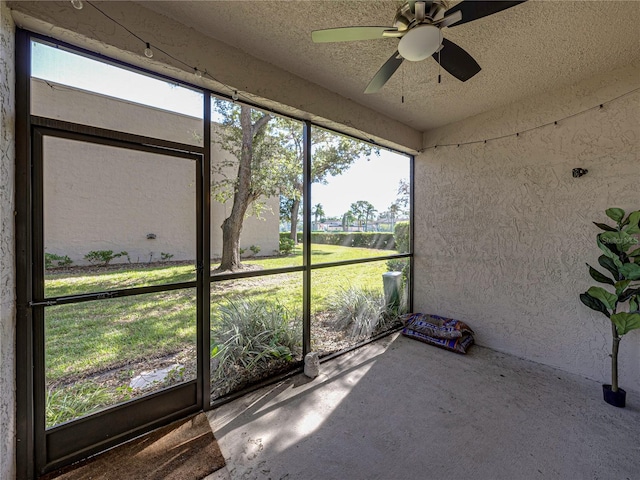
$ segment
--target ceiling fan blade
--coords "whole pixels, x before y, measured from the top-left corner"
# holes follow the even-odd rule
[[[456,44],[445,38],[444,37],[442,49],[432,55],[437,62],[440,58],[440,65],[450,74],[463,82],[467,81],[479,72],[481,68],[471,55]]]
[[[522,0],[518,1],[463,1],[453,7],[445,12],[445,16],[448,16],[458,11],[462,12],[462,20],[450,26],[450,28],[456,26],[476,20],[499,12],[523,3],[527,0]]]
[[[313,42],[318,43],[341,42],[363,40],[382,39],[385,32],[393,32],[397,31],[397,27],[365,26],[355,26],[351,27],[343,27],[312,31],[312,38]]]
[[[397,50],[385,63],[378,71],[367,86],[364,92],[366,94],[374,93],[381,89],[387,82],[399,67],[404,60]]]

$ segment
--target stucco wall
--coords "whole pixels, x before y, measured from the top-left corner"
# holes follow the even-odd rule
[[[173,255],[172,260],[192,260],[196,255],[195,164],[189,160],[47,137],[45,143],[44,166],[45,252],[69,256],[75,264],[85,264],[84,255],[93,250],[127,251],[131,262],[159,260],[162,252]],[[36,115],[191,144],[199,144],[203,120],[35,79],[32,83],[32,112]],[[270,255],[279,248],[279,198],[266,199],[269,209],[261,219],[246,217],[241,238],[241,247],[260,245],[260,255]],[[221,255],[222,242],[220,226],[230,206],[212,200],[211,251],[214,257]],[[228,159],[230,155],[213,144],[212,163]],[[149,233],[156,234],[155,240],[146,239]],[[128,261],[123,257],[113,263]]]
[[[594,239],[599,230],[591,221],[607,222],[604,209],[615,206],[630,210],[640,209],[640,92],[636,92],[569,119],[559,120],[640,87],[640,64],[628,67],[500,109],[425,134],[424,147],[454,143],[448,147],[428,148],[416,158],[415,227],[415,310],[440,314],[467,321],[477,333],[476,343],[601,381],[609,380],[610,327],[606,318],[584,307],[577,296],[593,284],[584,262],[596,265],[599,252]],[[631,332],[621,341],[620,380],[622,387],[640,392],[640,331]],[[586,176],[573,179],[571,170],[577,166],[590,170]],[[560,123],[514,136],[518,132],[556,120]],[[515,134],[483,144],[482,139]],[[482,141],[472,145],[455,145],[474,140]]]
[[[15,274],[14,251],[14,179],[15,151],[14,134],[15,112],[14,89],[15,82],[14,69],[14,25],[9,11],[4,1],[0,1],[0,188],[0,373],[0,478],[9,479],[15,477],[15,379],[14,363],[15,351]]]

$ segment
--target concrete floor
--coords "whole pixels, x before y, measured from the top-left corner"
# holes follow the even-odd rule
[[[323,364],[320,376],[312,381],[301,375],[250,394],[207,414],[228,466],[207,479],[211,480],[236,479],[340,479],[439,479],[517,480],[538,479],[640,479],[640,392],[627,392],[627,408],[620,409],[604,404],[599,383],[474,345],[465,357],[395,335]]]

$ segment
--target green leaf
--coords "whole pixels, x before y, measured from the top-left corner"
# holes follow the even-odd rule
[[[580,294],[580,299],[582,303],[593,310],[598,311],[602,313],[608,317],[610,316],[609,312],[604,304],[599,300],[593,297],[587,293],[582,293],[584,294]]]
[[[640,257],[640,248],[636,249],[627,254],[630,257]]]
[[[640,296],[636,296],[633,298],[631,298],[629,303],[630,307],[630,311],[634,312],[638,312],[636,311],[640,310],[640,304],[639,306],[640,300]]]
[[[616,250],[620,252],[625,252],[633,245],[638,244],[638,239],[631,236],[625,232],[603,232],[605,233],[599,234],[600,240],[605,245],[613,252]]]
[[[631,284],[631,280],[626,279],[628,280],[622,280],[615,283],[616,295],[619,297],[626,288]]]
[[[617,231],[617,229],[606,224],[595,222],[593,222],[594,224],[603,230],[608,231]]]
[[[626,227],[624,231],[628,234],[636,234],[640,233],[640,211],[635,211],[630,213],[627,219],[628,223],[630,224]]]
[[[605,235],[602,233],[596,237],[596,240],[600,249],[604,254],[612,260],[618,270],[622,267],[622,261],[618,255],[606,245],[600,241],[600,235]],[[617,250],[616,245],[611,245],[612,248]],[[612,232],[605,232],[608,233],[614,233]]]
[[[614,233],[612,232],[606,232],[597,236],[597,245],[605,255],[610,258],[618,269],[623,265],[619,258],[617,254],[616,254],[607,246],[602,242],[600,237],[606,233]]]
[[[608,217],[615,221],[619,223],[624,217],[625,213],[623,209],[617,208],[610,208],[605,211],[605,212]]]
[[[627,279],[632,280],[640,280],[640,264],[634,263],[626,263],[619,268],[619,272]]]
[[[611,321],[615,324],[619,335],[624,335],[630,331],[636,329],[640,329],[640,313],[634,313],[621,312],[610,316]]]
[[[220,351],[219,346],[217,345],[212,349],[211,354],[211,356],[212,358],[216,356]]]
[[[611,258],[608,257],[604,255],[601,255],[598,259],[599,264],[613,274],[614,278],[614,279],[618,279],[619,275],[619,272],[617,267]]]
[[[624,291],[622,295],[619,295],[619,302],[622,302],[621,303],[626,301],[635,295],[640,295],[640,288],[635,288],[637,289],[630,289],[625,292]]]
[[[597,281],[601,283],[609,284],[610,285],[614,285],[614,281],[607,277],[606,276],[595,269],[588,264],[587,265],[589,268],[589,272],[592,278]]]
[[[587,292],[587,294],[599,300],[610,310],[614,311],[618,299],[617,295],[609,292],[601,287],[590,287]]]

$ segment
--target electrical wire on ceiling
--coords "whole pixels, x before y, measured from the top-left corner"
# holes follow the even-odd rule
[[[250,104],[254,104],[260,98],[249,93],[241,93],[236,89],[228,85],[216,78],[210,73],[206,69],[202,70],[195,66],[189,64],[156,45],[146,41],[145,39],[128,28],[120,22],[89,1],[85,2],[109,20],[123,29],[135,38],[141,42],[144,47],[143,53],[148,58],[152,58],[155,51],[159,52],[190,70],[193,71],[195,76],[199,79],[206,77],[216,82],[229,91],[229,95],[232,101],[243,101]],[[347,122],[345,125],[361,134],[359,139],[373,144],[377,146],[382,146],[367,134],[361,130]],[[274,109],[260,106],[260,109],[269,113],[279,115]],[[51,84],[48,85],[53,88]]]
[[[86,3],[112,22],[116,24],[142,43],[143,47],[143,54],[148,58],[154,57],[154,50],[159,52],[169,58],[193,71],[195,76],[199,79],[206,77],[216,82],[229,91],[229,95],[233,101],[243,100],[249,103],[254,103],[253,95],[249,96],[239,93],[238,90],[228,85],[216,78],[210,73],[206,69],[202,70],[197,67],[189,64],[156,45],[153,45],[99,8],[91,2],[86,1]],[[426,150],[453,146],[457,147],[481,143],[498,140],[514,136],[518,137],[522,134],[542,128],[558,124],[569,119],[593,110],[605,108],[603,106],[640,90],[640,88],[636,88],[600,104],[550,122],[512,133],[477,140],[442,144],[435,144],[419,150],[419,154],[425,152]],[[375,145],[379,145],[376,141],[368,136],[364,131],[358,129],[347,121],[346,126],[356,130],[362,134],[362,139]],[[73,7],[79,10],[78,6],[83,4],[80,0],[72,0]],[[271,113],[278,114],[273,109],[265,108],[260,108]]]
[[[493,137],[489,137],[481,140],[477,140],[462,142],[455,142],[443,144],[435,144],[424,148],[419,152],[422,153],[430,149],[435,149],[445,147],[457,147],[481,143],[485,144],[490,141],[502,139],[513,136],[518,137],[522,134],[553,125],[556,126],[567,120],[594,110],[602,110],[606,105],[626,96],[630,95],[636,92],[640,91],[640,88],[635,88],[620,95],[597,105],[566,116],[553,121],[542,124],[512,133],[502,135]]]
[[[147,58],[152,58],[156,51],[171,59],[192,71],[196,78],[200,79],[205,76],[216,82],[229,91],[229,94],[233,101],[244,100],[251,103],[252,99],[240,94],[237,89],[230,86],[219,80],[212,75],[205,69],[204,70],[189,64],[158,46],[149,42],[145,39],[108,14],[100,8],[87,0],[86,3],[112,22],[116,24],[142,43],[144,49],[143,52]]]

